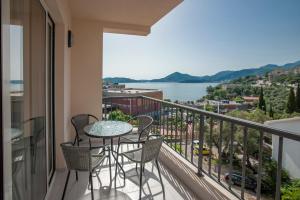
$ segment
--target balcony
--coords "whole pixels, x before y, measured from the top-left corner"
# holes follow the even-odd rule
[[[299,142],[300,137],[292,133],[272,128],[265,125],[214,113],[143,96],[112,97],[103,99],[103,120],[111,119],[111,111],[120,110],[126,114],[131,116],[144,114],[153,116],[154,122],[150,132],[164,135],[164,143],[159,158],[165,191],[162,190],[156,168],[152,163],[147,164],[143,180],[142,199],[210,199],[214,200],[221,199],[281,199],[280,189],[282,183],[283,141],[288,139]],[[136,171],[135,165],[125,160],[126,181],[125,186],[122,178],[118,175],[116,189],[114,185],[114,180],[110,186],[108,161],[106,160],[99,174],[99,178],[93,177],[95,199],[138,199],[139,189],[138,171]],[[271,134],[279,137],[279,144],[276,175],[275,191],[266,194],[263,178],[265,174],[263,167],[267,146],[266,141]],[[90,199],[91,193],[88,181],[88,174],[79,172],[79,182],[75,180],[74,171],[70,178],[66,195],[66,199]],[[53,185],[47,199],[60,199],[65,181],[66,171],[58,171],[55,176]],[[253,139],[250,134],[258,134],[257,141],[259,149],[255,157],[247,158],[248,145],[248,140]],[[254,188],[252,188],[249,176],[248,158],[252,162],[256,172]],[[229,140],[228,147],[229,155],[224,156],[221,148],[218,148],[211,137],[219,136],[217,142],[219,146],[224,147],[224,143]],[[242,146],[237,147],[238,143],[235,136],[238,130],[242,130]],[[236,174],[240,174],[240,185],[236,183]],[[125,151],[133,147],[124,145],[123,150]],[[112,173],[116,164],[112,164]],[[113,141],[115,148],[118,141]],[[235,164],[240,160],[240,165]]]
[[[161,153],[161,162],[171,173],[175,175],[181,184],[185,185],[195,194],[198,199],[281,199],[281,188],[284,177],[282,166],[284,161],[283,156],[283,147],[286,142],[290,140],[298,143],[300,140],[300,136],[288,131],[281,130],[265,125],[241,119],[218,114],[194,108],[143,96],[111,97],[103,99],[103,119],[110,119],[110,113],[115,110],[120,110],[124,113],[131,116],[144,114],[153,116],[154,121],[151,132],[165,136],[164,143]],[[271,159],[270,137],[275,136],[278,138],[278,147],[276,156],[275,173],[272,178],[275,179],[273,189],[263,179],[267,172],[263,169],[266,162]],[[252,150],[250,144],[250,140],[254,141],[257,145],[258,151],[250,154]],[[208,187],[213,189],[207,190]]]

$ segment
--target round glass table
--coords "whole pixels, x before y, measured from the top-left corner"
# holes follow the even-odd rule
[[[95,122],[84,127],[84,132],[85,132],[87,136],[92,137],[100,138],[109,139],[116,137],[119,137],[127,134],[131,132],[133,128],[131,124],[125,122],[117,121],[111,121],[107,120],[109,121],[101,121]]]
[[[120,137],[125,135],[131,132],[133,128],[134,127],[130,124],[125,122],[117,121],[111,121],[109,120],[105,121],[98,121],[88,125],[84,127],[84,131],[87,136],[94,138],[102,138],[103,140],[104,146],[105,144],[105,139],[111,139],[110,152],[108,156],[109,160],[110,181],[111,184],[112,182],[111,167],[111,156],[113,157],[116,162],[116,170],[118,165],[120,169],[121,169],[123,173],[125,179],[125,172],[123,168],[119,162],[118,161],[118,153],[114,151],[113,146],[113,139],[117,137],[118,137],[120,141]],[[116,157],[114,154],[115,152],[117,155]],[[115,181],[116,181],[116,176],[114,177]]]

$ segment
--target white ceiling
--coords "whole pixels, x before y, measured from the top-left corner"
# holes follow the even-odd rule
[[[77,19],[83,19],[104,21],[116,23],[137,25],[146,26],[150,26],[150,27],[154,24],[184,0],[68,0],[69,5],[71,9],[72,18]]]

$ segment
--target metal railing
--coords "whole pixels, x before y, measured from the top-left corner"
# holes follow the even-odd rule
[[[205,174],[212,178],[219,184],[236,196],[241,199],[245,199],[245,193],[247,186],[247,166],[252,159],[246,152],[251,150],[248,145],[248,139],[256,139],[258,147],[257,157],[255,159],[256,164],[254,169],[256,172],[256,199],[261,199],[263,155],[265,150],[264,139],[267,135],[275,135],[279,137],[277,161],[276,186],[274,197],[277,200],[281,198],[280,188],[281,188],[282,163],[283,153],[283,140],[288,139],[296,141],[300,141],[300,136],[288,131],[278,129],[262,124],[250,121],[210,112],[187,106],[143,96],[133,96],[129,97],[113,97],[103,98],[103,119],[108,119],[111,111],[118,109],[129,115],[135,115],[146,114],[152,116],[154,121],[151,131],[165,136],[165,143],[184,158],[197,167],[199,175]],[[239,170],[241,170],[241,187],[239,188],[233,186],[232,176],[237,165]],[[225,182],[222,172],[222,166],[224,171],[227,171],[229,179]],[[237,131],[241,137],[239,145],[236,141]],[[235,158],[237,153],[242,159]],[[239,165],[233,163],[241,162]],[[227,147],[227,151],[223,150]],[[224,156],[224,152],[228,153]]]

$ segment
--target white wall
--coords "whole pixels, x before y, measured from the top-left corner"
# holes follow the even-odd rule
[[[284,169],[288,170],[289,173],[291,177],[296,178],[300,178],[300,142],[295,141],[287,139],[283,139],[283,154],[282,165]],[[291,118],[293,119],[276,120],[268,122],[266,124],[273,127],[284,130],[290,131],[296,134],[300,135],[300,118]],[[278,158],[278,154],[279,138],[280,137],[272,135],[272,158],[276,160],[277,162]]]

